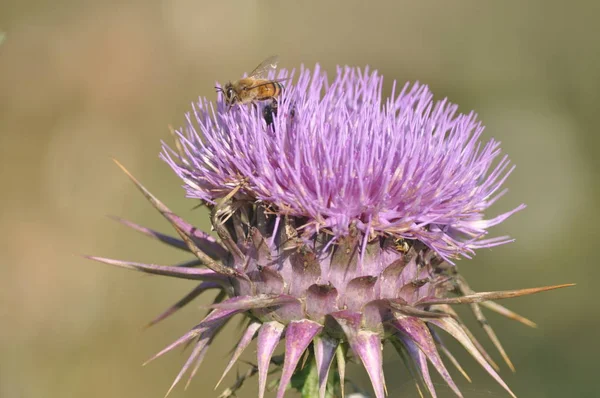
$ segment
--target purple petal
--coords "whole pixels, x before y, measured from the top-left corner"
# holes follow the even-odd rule
[[[258,384],[259,382],[259,392],[258,397],[263,398],[265,390],[268,370],[272,355],[279,341],[284,330],[284,325],[275,321],[263,324],[259,331],[257,345],[257,362],[259,377]]]
[[[224,322],[236,314],[240,312],[240,310],[234,309],[215,309],[206,316],[200,324],[206,326],[213,326],[219,323]]]
[[[283,299],[278,305],[254,309],[251,312],[265,322],[269,320],[273,320],[278,321],[283,319],[286,320],[297,320],[305,318],[303,307],[303,303],[299,299],[289,300]]]
[[[216,329],[210,329],[201,335],[199,340],[196,344],[193,350],[188,359],[176,377],[171,386],[167,392],[165,396],[168,396],[184,375],[192,364],[198,357],[203,358],[203,353],[208,346],[210,340]]]
[[[333,359],[335,353],[339,343],[338,340],[328,337],[326,335],[315,337],[314,343],[315,359],[316,359],[319,382],[319,398],[325,398],[328,376]]]
[[[358,234],[355,230],[351,236],[343,236],[338,239],[338,243],[332,256],[330,268],[329,267],[328,279],[339,291],[341,295],[344,295],[343,287],[345,287],[347,280],[357,273],[357,269],[359,261],[359,248],[358,250],[359,239]]]
[[[325,315],[337,311],[338,307],[337,301],[338,297],[337,289],[330,285],[312,285],[307,289],[306,302],[306,312],[311,319],[318,321],[322,323]]]
[[[379,278],[380,288],[382,298],[387,298],[391,299],[397,297],[397,292],[401,286],[400,283],[400,277],[406,265],[402,259],[393,262],[388,266],[385,269],[382,273],[381,277]]]
[[[214,304],[210,307],[222,309],[239,310],[245,310],[265,308],[276,306],[284,304],[293,303],[298,301],[295,297],[284,295],[259,295],[255,296],[239,296],[228,299],[220,303]]]
[[[115,216],[108,216],[112,219],[143,234],[156,239],[166,244],[179,249],[187,251],[190,251],[188,247],[184,241],[145,227],[131,221]],[[208,255],[215,260],[219,259],[221,260],[226,258],[227,253],[211,236],[185,226],[181,225],[183,229],[189,231],[194,236],[194,240],[197,246]]]
[[[240,311],[238,310],[228,310],[218,309],[213,311],[208,315],[197,325],[184,335],[147,360],[143,365],[145,365],[168,352],[178,346],[188,342],[205,331],[205,330],[217,328],[224,323],[234,315]]]
[[[366,331],[360,331],[353,337],[349,337],[349,343],[353,350],[361,360],[371,380],[377,398],[385,398],[385,383],[382,365],[382,350],[380,338],[377,333]]]
[[[385,299],[376,299],[378,300],[373,300],[365,304],[362,309],[362,321],[365,329],[377,330],[390,319],[394,319],[394,316],[389,300]]]
[[[258,269],[247,273],[248,277],[253,283],[256,289],[256,292],[260,294],[279,295],[283,293],[285,284],[283,278],[279,272],[270,267],[261,267]]]
[[[257,228],[252,227],[250,233],[255,251],[254,258],[260,266],[269,266],[272,262],[272,258],[271,251],[269,245],[267,241]]]
[[[397,336],[412,359],[414,364],[416,367],[420,377],[432,396],[432,398],[436,398],[437,396],[435,389],[428,367],[426,355],[418,348],[414,341],[407,337],[402,335]]]
[[[201,266],[203,265],[203,262],[200,260],[196,258],[197,259],[194,259],[178,263],[177,263],[173,266],[180,268],[189,268]]]
[[[361,276],[353,279],[347,284],[344,296],[346,308],[351,311],[359,311],[365,303],[372,301],[375,297],[375,293],[374,288],[377,281],[377,277],[367,276]]]
[[[212,220],[212,225],[217,234],[221,240],[222,243],[230,254],[232,255],[235,264],[243,264],[245,258],[244,254],[240,249],[238,245],[229,232],[220,221],[216,220]]]
[[[391,325],[414,341],[421,350],[431,362],[442,377],[459,397],[462,397],[462,395],[451,377],[442,361],[433,339],[428,328],[424,322],[416,318],[410,317],[404,317],[389,323],[392,324]]]
[[[192,370],[185,385],[184,389],[188,388],[192,380],[196,374],[204,359],[206,353],[215,336],[232,317],[228,317],[223,319],[212,326],[207,333],[208,337],[208,341],[199,351],[195,360],[194,368]],[[214,300],[218,300],[218,297]]]
[[[315,322],[307,320],[293,321],[288,324],[285,337],[286,343],[285,354],[285,358],[277,394],[277,398],[283,398],[287,386],[302,355],[312,340],[323,328],[323,326]]]
[[[228,253],[222,246],[217,243],[213,237],[185,221],[180,217],[170,212],[163,214],[166,218],[174,224],[179,229],[186,233],[200,249],[214,259],[219,260],[227,259]]]
[[[480,364],[513,398],[517,398],[514,394],[496,372],[485,359],[455,319],[449,317],[445,318],[428,320],[428,322],[434,324],[447,332],[462,344],[467,350]]]
[[[346,310],[342,310],[334,313],[328,314],[340,325],[344,332],[348,336],[355,335],[360,329],[360,324],[363,316],[359,313]]]
[[[261,326],[261,322],[252,322],[246,329],[243,335],[240,339],[236,348],[227,366],[217,384],[214,388],[217,388],[232,367],[237,361],[239,357],[250,343],[253,339],[256,333]]]
[[[377,333],[361,330],[360,326],[361,320],[361,314],[345,310],[330,314],[341,327],[346,336],[351,347],[361,360],[371,380],[377,398],[383,398],[385,394],[385,381],[383,375],[381,342]]]
[[[181,240],[176,238],[159,232],[142,226],[138,224],[128,220],[115,216],[110,216],[108,217],[116,221],[145,235],[158,240],[161,242],[173,247],[189,252],[187,245]]]
[[[205,356],[208,351],[208,349],[214,338],[214,336],[212,336],[207,343],[204,344],[203,347],[195,347],[195,351],[198,351],[194,358],[195,363],[193,368],[184,387],[184,390],[187,390],[192,380],[196,374],[203,361]],[[189,357],[191,358],[194,353]]]
[[[482,345],[476,338],[467,326],[463,324],[458,315],[451,306],[447,305],[438,305],[436,309],[451,316],[456,320],[457,320],[461,328],[465,334],[483,356],[486,361],[497,371],[499,371],[499,367],[487,352]]]
[[[289,290],[290,294],[300,297],[304,295],[308,287],[318,282],[322,272],[318,259],[315,253],[307,250],[303,250],[292,254],[289,259],[291,267],[291,274],[288,279],[290,286]]]
[[[170,266],[166,266],[125,261],[93,256],[85,256],[86,258],[107,264],[129,269],[136,270],[151,274],[175,277],[183,279],[215,281],[227,281],[227,278],[208,269],[198,268],[187,268]]]
[[[144,362],[143,367],[156,359],[161,356],[179,346],[190,341],[202,333],[206,328],[200,324],[191,330],[181,337],[174,342],[170,344],[162,350],[157,353]]]
[[[196,230],[196,228],[184,221],[173,213],[159,200],[155,197],[122,165],[118,161],[114,160],[115,162],[158,211],[169,221],[188,247],[191,252],[204,262],[207,267],[220,274],[227,275],[231,277],[239,277],[240,275],[234,270],[219,263],[214,262],[209,256],[199,249],[195,242],[197,235],[204,236],[209,236],[206,234]]]
[[[423,310],[416,308],[412,305],[406,305],[405,301],[401,299],[389,300],[390,307],[397,313],[411,317],[424,318],[437,318],[446,317],[449,315],[444,313],[431,311]]]
[[[197,286],[189,293],[172,306],[165,311],[150,322],[147,326],[148,327],[152,326],[168,317],[189,303],[201,294],[207,290],[217,288],[221,288],[221,285],[215,282],[203,282]]]

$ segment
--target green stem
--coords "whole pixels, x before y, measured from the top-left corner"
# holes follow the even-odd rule
[[[298,367],[291,381],[291,386],[301,393],[301,398],[313,398],[319,396],[319,384],[317,366],[313,351],[311,347],[308,357],[303,368]],[[328,398],[340,397],[340,379],[337,371],[330,371],[330,376],[328,380],[325,397]]]

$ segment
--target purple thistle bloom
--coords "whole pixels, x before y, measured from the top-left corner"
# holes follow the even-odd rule
[[[215,109],[205,98],[195,105],[193,115],[188,116],[188,128],[179,134],[185,158],[165,145],[162,156],[184,181],[188,196],[212,203],[243,183],[240,193],[273,206],[281,214],[305,219],[303,235],[308,238],[322,229],[329,229],[334,237],[345,236],[352,224],[366,236],[388,236],[421,241],[446,259],[472,254],[475,248],[496,246],[511,241],[506,237],[483,239],[488,228],[499,223],[525,205],[491,219],[484,219],[483,212],[505,192],[500,188],[512,170],[506,155],[492,168],[493,161],[500,155],[499,142],[492,140],[482,145],[479,140],[483,127],[474,114],[458,114],[457,106],[445,101],[434,103],[428,86],[406,84],[399,95],[395,94],[395,83],[391,97],[383,102],[381,93],[383,80],[378,74],[347,67],[339,70],[332,84],[317,66],[314,73],[302,69],[297,83],[287,89],[279,105],[280,117],[275,119],[274,128],[266,128],[265,122],[253,108],[239,108],[237,112],[225,112],[226,106],[221,100]]]
[[[462,396],[441,359],[441,352],[468,378],[441,340],[440,330],[458,340],[493,378],[514,396],[496,372],[498,367],[457,316],[450,305],[468,303],[511,369],[512,365],[482,313],[480,305],[532,326],[532,322],[489,300],[530,294],[563,286],[476,294],[461,277],[451,260],[472,255],[477,248],[490,247],[510,242],[508,237],[487,238],[487,230],[525,206],[486,220],[483,212],[503,194],[502,185],[512,170],[495,140],[483,144],[479,141],[483,128],[473,113],[461,114],[446,100],[435,103],[426,85],[405,85],[401,92],[382,101],[382,78],[375,72],[341,67],[332,83],[317,65],[313,73],[302,68],[296,83],[287,86],[274,109],[273,104],[228,108],[222,98],[215,105],[203,98],[196,104],[186,129],[176,132],[176,150],[164,144],[162,156],[184,182],[188,196],[202,201],[211,211],[211,222],[219,238],[215,239],[182,220],[132,178],[152,204],[171,222],[182,241],[125,221],[121,222],[166,243],[192,252],[198,259],[175,267],[93,258],[100,261],[145,272],[201,281],[197,287],[152,323],[165,318],[210,288],[220,290],[211,312],[193,329],[152,358],[157,357],[182,344],[192,344],[192,352],[172,387],[189,371],[192,379],[214,337],[233,315],[244,313],[249,320],[224,375],[229,371],[252,340],[257,339],[258,396],[263,398],[270,363],[282,367],[276,397],[282,398],[291,379],[301,371],[300,361],[306,354],[315,371],[318,396],[325,397],[332,366],[337,368],[338,395],[343,394],[345,365],[350,356],[358,357],[368,373],[377,398],[386,394],[382,360],[382,344],[388,342],[399,352],[418,383],[436,397],[428,368],[429,361],[458,396]],[[282,339],[286,350],[282,361],[273,359],[273,352]],[[279,79],[288,75],[282,70]]]

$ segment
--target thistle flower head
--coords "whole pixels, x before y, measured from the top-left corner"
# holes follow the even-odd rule
[[[292,216],[302,220],[303,237],[309,238],[325,229],[335,238],[347,235],[352,225],[365,236],[387,236],[420,241],[446,259],[472,253],[475,248],[492,246],[508,242],[506,237],[484,239],[488,228],[499,223],[523,206],[491,219],[485,219],[483,212],[503,193],[502,184],[512,170],[506,155],[493,165],[500,154],[499,142],[492,140],[482,144],[479,140],[483,127],[474,114],[459,114],[456,106],[446,101],[434,102],[427,86],[406,84],[397,95],[395,85],[389,98],[382,100],[382,78],[377,73],[348,67],[339,70],[331,84],[317,66],[312,74],[303,68],[296,84],[288,87],[278,105],[278,116],[269,128],[257,109],[242,108],[228,113],[222,100],[215,107],[205,99],[194,105],[194,114],[188,116],[188,127],[178,135],[184,150],[184,157],[165,145],[163,156],[184,181],[188,196],[214,204],[236,187],[241,187],[237,196],[264,203],[280,215]]]
[[[507,157],[501,157],[498,141],[480,142],[483,127],[473,113],[462,114],[448,101],[433,102],[430,90],[421,84],[406,85],[396,94],[395,84],[390,97],[382,100],[382,79],[377,73],[353,68],[339,68],[332,82],[317,66],[313,72],[301,68],[296,84],[289,84],[277,102],[229,108],[222,98],[214,104],[203,98],[195,104],[185,129],[175,132],[176,145],[174,149],[165,144],[161,155],[183,181],[188,195],[208,206],[217,240],[182,220],[138,183],[145,195],[172,224],[182,239],[171,238],[128,221],[122,222],[164,242],[192,252],[198,259],[175,267],[94,258],[101,261],[146,272],[199,280],[200,285],[156,320],[161,320],[209,288],[220,290],[211,311],[196,327],[155,356],[194,341],[193,351],[173,385],[190,369],[193,377],[215,335],[233,315],[242,314],[249,320],[225,373],[229,371],[249,343],[256,337],[259,398],[265,391],[268,369],[279,341],[284,341],[285,350],[277,396],[282,397],[293,375],[299,373],[305,355],[315,367],[319,396],[325,397],[330,367],[336,366],[343,390],[346,361],[354,356],[364,365],[378,398],[386,394],[382,363],[382,344],[388,342],[398,351],[421,386],[435,396],[427,364],[428,360],[459,397],[461,393],[443,363],[440,351],[465,374],[442,342],[439,332],[444,331],[460,342],[494,379],[512,394],[495,370],[495,363],[452,310],[451,304],[469,303],[507,363],[512,366],[495,335],[484,320],[478,303],[526,324],[533,323],[488,300],[539,292],[550,288],[475,294],[460,275],[451,260],[472,255],[477,248],[490,247],[510,241],[505,237],[487,238],[487,230],[523,207],[487,219],[483,212],[503,194],[502,184],[511,171]],[[279,79],[288,75],[282,70]]]

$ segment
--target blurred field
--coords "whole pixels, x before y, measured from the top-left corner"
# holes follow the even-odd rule
[[[98,2],[84,1],[5,1],[0,4],[0,30],[8,34],[0,49],[0,313],[0,398],[56,397],[163,397],[186,356],[173,353],[143,368],[139,364],[197,322],[207,296],[159,326],[144,331],[144,324],[192,288],[189,283],[142,275],[86,261],[80,253],[165,264],[184,259],[181,253],[151,242],[104,217],[112,213],[168,232],[167,226],[109,159],[117,158],[175,211],[206,228],[205,213],[190,210],[195,203],[184,199],[179,181],[157,157],[161,139],[170,139],[167,125],[181,126],[192,101],[200,95],[214,98],[214,82],[236,78],[270,54],[280,54],[282,67],[319,64],[333,72],[336,64],[370,65],[385,74],[388,90],[393,80],[418,80],[430,84],[439,99],[447,96],[465,112],[475,109],[487,127],[485,137],[497,137],[518,168],[508,181],[510,192],[495,208],[498,213],[524,201],[529,207],[496,229],[496,235],[510,233],[517,243],[479,253],[475,260],[459,263],[476,290],[485,291],[577,282],[577,287],[514,300],[506,305],[539,323],[539,329],[529,329],[491,314],[489,318],[518,369],[514,376],[505,366],[501,373],[519,397],[535,398],[600,396],[597,373],[599,348],[597,337],[600,321],[594,295],[600,275],[597,259],[600,217],[600,141],[597,124],[600,95],[600,6],[594,1],[565,2],[540,0],[491,2],[377,2],[346,1],[285,3],[273,1],[207,2],[199,0]],[[197,377],[186,392],[178,387],[171,397],[216,397],[212,390],[228,359],[237,334],[234,321],[216,341]],[[508,396],[456,346],[475,384],[456,378],[466,397]],[[403,365],[394,354],[386,356],[389,397],[418,397]],[[354,381],[368,389],[367,375],[356,367]],[[250,382],[238,397],[256,397],[256,385]],[[440,388],[440,397],[452,396],[448,389]],[[223,385],[233,382],[234,371]]]

